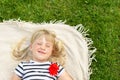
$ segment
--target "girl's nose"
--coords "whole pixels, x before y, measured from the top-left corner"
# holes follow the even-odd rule
[[[41,45],[41,47],[40,48],[44,50],[45,50],[45,45]]]

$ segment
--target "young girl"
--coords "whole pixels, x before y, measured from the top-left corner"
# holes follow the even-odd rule
[[[39,30],[35,32],[31,38],[31,41],[29,46],[24,49],[21,50],[21,43],[16,46],[18,47],[13,50],[13,55],[16,59],[21,60],[22,60],[22,62],[18,64],[19,65],[15,68],[15,72],[13,76],[12,75],[12,80],[72,80],[71,76],[68,74],[62,66],[64,65],[65,59],[64,48],[62,42],[56,38],[56,36],[53,32],[46,30]]]

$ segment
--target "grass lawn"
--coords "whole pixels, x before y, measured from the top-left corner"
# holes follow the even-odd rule
[[[0,0],[0,21],[11,19],[16,19],[20,18],[22,20],[26,21],[30,21],[40,23],[44,21],[48,22],[51,20],[66,20],[66,24],[68,24],[74,26],[78,24],[83,24],[87,30],[88,28],[89,30],[89,37],[91,37],[94,42],[93,47],[94,45],[97,49],[96,53],[96,58],[97,62],[93,61],[92,66],[93,73],[90,80],[119,80],[120,76],[120,0]]]

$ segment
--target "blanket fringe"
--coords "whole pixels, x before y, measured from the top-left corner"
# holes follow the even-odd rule
[[[88,49],[88,66],[89,64],[88,71],[88,80],[90,80],[90,76],[92,73],[91,65],[93,60],[95,60],[96,61],[94,52],[95,53],[96,52],[96,48],[92,46],[93,44],[93,42],[91,38],[88,38],[88,35],[90,34],[86,33],[90,30],[85,29],[83,25],[81,24],[78,25],[74,27],[79,33],[83,33],[82,34],[85,39],[87,43]]]

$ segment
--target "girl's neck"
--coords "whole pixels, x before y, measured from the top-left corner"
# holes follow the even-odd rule
[[[37,60],[33,59],[30,61],[39,62],[37,63],[41,63],[50,62],[47,60]]]

